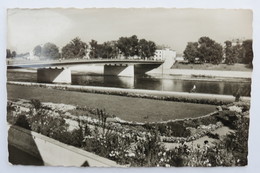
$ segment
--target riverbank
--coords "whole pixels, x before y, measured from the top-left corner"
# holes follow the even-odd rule
[[[230,95],[209,94],[195,93],[180,92],[164,91],[149,90],[137,89],[130,89],[120,88],[108,87],[86,86],[77,85],[55,84],[38,83],[28,82],[20,82],[8,81],[7,84],[25,86],[31,86],[45,88],[50,88],[60,90],[73,91],[90,93],[94,93],[110,95],[125,96],[129,97],[146,98],[158,100],[176,101],[181,102],[196,103],[200,103],[217,105],[226,103],[230,103],[234,101],[234,97]],[[244,101],[250,101],[250,97],[241,97],[240,99]]]
[[[183,69],[200,70],[209,70],[226,71],[248,71],[248,72],[252,71],[252,67],[251,69],[248,64],[243,64],[237,63],[232,65],[224,64],[217,64],[219,65],[209,63],[197,64],[184,64],[177,62],[171,66],[171,69]]]
[[[250,71],[229,71],[211,70],[203,70],[185,69],[162,69],[158,68],[148,72],[147,74],[151,75],[154,74],[159,74],[168,75],[188,77],[197,77],[196,80],[197,80],[200,78],[208,80],[215,80],[215,78],[223,78],[220,80],[229,80],[231,79],[236,80],[251,79],[252,75],[252,72]]]

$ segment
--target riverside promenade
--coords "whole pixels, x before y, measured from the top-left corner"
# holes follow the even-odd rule
[[[252,75],[252,72],[250,71],[229,71],[211,70],[204,70],[186,69],[164,69],[163,72],[163,74],[167,75],[186,76],[199,76],[210,77],[229,78],[236,78],[251,79]],[[163,70],[159,69],[155,69],[147,73],[150,74],[161,74]]]

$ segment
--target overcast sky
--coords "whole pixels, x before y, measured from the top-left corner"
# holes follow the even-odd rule
[[[88,42],[92,39],[96,40],[100,43],[111,40],[116,40],[122,36],[126,36],[137,35],[139,39],[143,38],[154,41],[156,44],[160,44],[168,45],[178,53],[182,53],[187,43],[191,41],[196,41],[202,36],[207,36],[222,44],[227,40],[237,38],[252,39],[252,12],[249,10],[230,10],[220,9],[216,10],[210,9],[168,9],[158,8],[156,9],[36,9],[32,10],[28,9],[9,9],[7,14],[8,30],[7,47],[20,53],[31,51],[37,45],[49,42],[56,44],[60,49],[76,36],[80,37],[83,41]]]

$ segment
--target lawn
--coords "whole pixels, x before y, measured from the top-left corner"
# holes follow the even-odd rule
[[[175,69],[187,69],[204,70],[213,70],[230,71],[252,71],[252,69],[247,67],[247,65],[245,64],[237,64],[231,65],[223,64],[215,65],[207,63],[201,64],[186,64],[176,63],[170,68]]]
[[[42,102],[48,102],[69,104],[82,106],[86,106],[90,108],[94,108],[105,109],[109,113],[114,115],[122,119],[130,121],[145,122],[164,121],[174,119],[180,119],[194,117],[198,117],[209,113],[215,111],[216,106],[201,104],[186,103],[165,101],[146,99],[135,98],[120,96],[97,94],[68,91],[66,91],[33,87],[10,85],[7,85],[8,99],[16,99],[18,98],[30,100],[31,99],[38,99]]]

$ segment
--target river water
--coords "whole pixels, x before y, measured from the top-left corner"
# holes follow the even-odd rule
[[[136,89],[143,89],[165,91],[190,92],[194,85],[196,85],[196,93],[206,93],[228,95],[233,95],[239,88],[242,96],[250,96],[251,86],[250,80],[241,80],[237,81],[233,80],[229,80],[213,79],[215,80],[204,78],[186,78],[175,76],[166,75],[162,76],[139,75],[134,77],[129,77],[107,76],[100,75],[80,74],[72,74],[72,85],[100,86],[109,87],[127,88]],[[19,81],[36,82],[37,78],[36,73],[22,72],[8,72],[7,77],[9,81]]]

